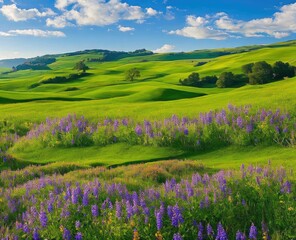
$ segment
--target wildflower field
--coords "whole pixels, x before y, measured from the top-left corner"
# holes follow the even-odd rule
[[[296,77],[262,85],[247,85],[242,87],[219,89],[212,86],[202,88],[181,86],[178,81],[197,71],[202,77],[229,71],[239,74],[243,65],[255,61],[266,61],[270,63],[280,60],[295,65],[295,41],[271,45],[229,50],[232,54],[200,60],[199,53],[184,53],[180,59],[171,59],[180,55],[163,54],[140,57],[129,57],[113,61],[99,62],[86,60],[101,57],[92,52],[70,56],[58,56],[55,63],[49,64],[49,70],[23,70],[0,75],[0,239],[62,239],[137,240],[141,239],[168,240],[214,239],[219,240],[267,239],[296,240],[296,97]],[[86,74],[77,79],[67,78],[72,74],[75,63],[85,60],[89,68]],[[142,77],[130,83],[124,80],[124,73],[133,67],[140,69]],[[56,83],[47,79],[66,79],[66,82]],[[204,64],[197,64],[202,60]]]

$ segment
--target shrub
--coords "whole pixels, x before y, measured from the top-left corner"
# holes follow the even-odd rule
[[[257,62],[253,65],[252,70],[252,72],[248,74],[250,84],[262,84],[267,83],[272,81],[273,77],[273,73],[272,66],[266,62],[264,61],[260,61],[262,62]]]
[[[198,86],[199,80],[200,80],[199,75],[199,74],[194,72],[192,73],[188,76],[188,77],[183,80],[180,79],[179,81],[180,83],[181,84],[185,86]]]
[[[235,79],[233,73],[231,72],[223,72],[220,76],[216,83],[217,87],[222,88],[232,87]]]

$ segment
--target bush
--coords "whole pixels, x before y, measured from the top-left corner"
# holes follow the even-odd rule
[[[217,87],[222,88],[232,87],[235,80],[235,78],[232,72],[223,72],[220,76],[216,83]]]
[[[271,65],[264,61],[260,61],[262,62],[257,62],[253,65],[252,70],[252,72],[248,74],[250,84],[262,84],[267,83],[272,81],[273,77],[273,70]]]
[[[188,77],[183,80],[180,79],[179,81],[181,85],[188,86],[198,86],[200,78],[199,79],[199,74],[194,72],[192,73],[191,73]]]
[[[275,80],[281,80],[285,78],[283,77],[294,77],[295,75],[295,68],[294,66],[290,66],[289,63],[284,63],[281,61],[277,61],[273,66],[273,75]]]

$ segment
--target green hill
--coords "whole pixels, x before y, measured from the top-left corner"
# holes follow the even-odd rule
[[[248,63],[259,61],[266,61],[271,64],[280,60],[295,65],[296,40],[277,44],[224,49],[202,50],[185,53],[153,54],[146,50],[131,53],[113,52],[102,50],[91,50],[72,53],[55,55],[56,61],[48,65],[48,70],[22,70],[0,75],[0,121],[10,122],[14,126],[38,123],[49,117],[53,118],[66,116],[70,113],[85,116],[91,119],[110,117],[128,117],[136,120],[151,119],[160,119],[174,115],[194,117],[201,112],[224,108],[230,103],[238,106],[250,104],[255,108],[275,109],[279,108],[296,116],[296,77],[263,85],[248,85],[238,88],[219,89],[214,87],[203,88],[180,86],[179,79],[187,77],[191,72],[198,72],[201,77],[208,75],[218,75],[225,71],[231,71],[235,73],[241,73],[241,66]],[[134,153],[141,150],[137,147],[130,147],[128,151],[122,155],[122,160],[109,152],[119,153],[128,147],[124,145],[112,145],[98,150],[94,148],[77,149],[82,154],[77,154],[74,150],[60,149],[56,152],[49,149],[38,149],[30,148],[22,152],[11,149],[10,154],[20,161],[39,162],[69,161],[69,159],[83,163],[112,165],[118,163],[147,161],[172,158],[188,158],[209,161],[215,156],[223,155],[220,150],[216,153],[197,153],[191,154],[177,149],[149,147],[139,155]],[[295,161],[295,151],[270,147],[254,150],[252,162],[263,162],[268,159],[268,152],[272,150],[274,159],[289,159]],[[84,61],[89,67],[88,74],[78,79],[57,83],[38,84],[51,78],[68,76],[78,72],[72,68],[78,61]],[[234,160],[240,158],[242,149],[227,148],[221,162],[212,161],[219,166],[232,166],[237,165]],[[125,81],[125,72],[132,68],[138,68],[141,73],[141,77],[133,82]],[[247,153],[243,158],[248,161]]]

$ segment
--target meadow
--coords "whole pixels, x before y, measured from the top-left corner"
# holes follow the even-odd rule
[[[218,75],[227,70],[240,75],[242,66],[250,62],[265,61],[271,64],[279,60],[295,66],[296,41],[269,45],[244,47],[229,49],[201,50],[188,53],[156,54],[141,56],[130,56],[110,61],[87,61],[87,59],[100,59],[102,55],[94,51],[58,55],[55,62],[50,64],[46,70],[23,70],[0,74],[0,238],[5,239],[224,239],[295,239],[296,198],[295,193],[296,145],[296,77],[261,85],[247,85],[235,88],[199,87],[181,86],[178,81],[197,71],[200,76]],[[70,74],[78,74],[73,68],[82,59],[88,65],[87,73],[76,78],[69,78]],[[132,82],[125,80],[125,72],[132,68],[138,68],[142,75]],[[65,81],[60,83],[47,80],[62,76]]]

